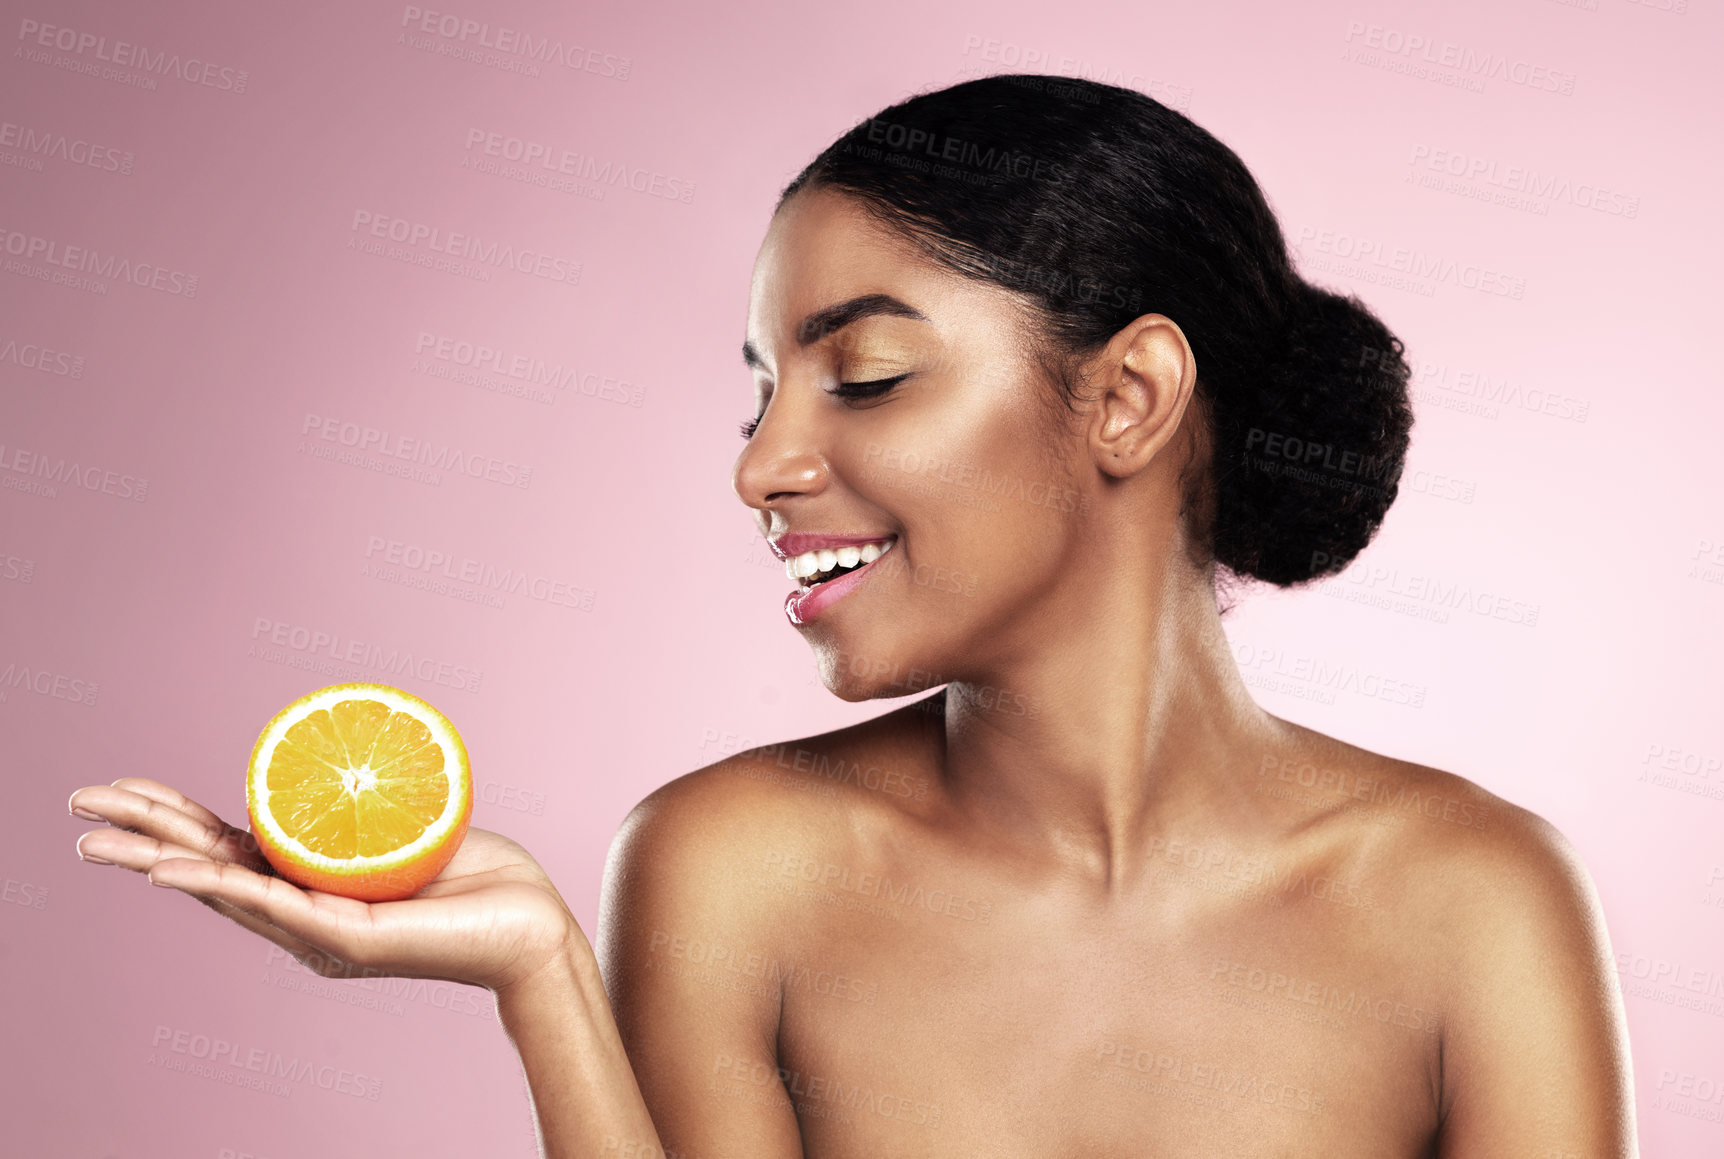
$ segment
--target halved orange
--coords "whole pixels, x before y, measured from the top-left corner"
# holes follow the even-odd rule
[[[247,797],[251,828],[265,857],[282,877],[301,886],[370,901],[409,898],[446,867],[465,835],[474,799],[466,750],[452,723],[427,701],[390,685],[358,682],[328,686],[296,699],[270,719],[253,747],[248,774]]]

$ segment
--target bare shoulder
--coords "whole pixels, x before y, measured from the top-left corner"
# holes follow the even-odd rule
[[[1448,1000],[1464,1005],[1470,996],[1503,990],[1503,979],[1538,968],[1551,977],[1598,987],[1614,979],[1600,903],[1592,881],[1570,840],[1546,819],[1453,772],[1375,753],[1309,730],[1300,730],[1295,743],[1262,759],[1256,790],[1284,802],[1297,842],[1338,872],[1367,885],[1380,906],[1378,924],[1389,952],[1425,976]]]
[[[671,780],[640,801],[622,823],[611,848],[605,875],[605,909],[619,896],[655,904],[673,894],[697,896],[703,906],[739,919],[758,911],[764,894],[757,887],[767,860],[789,842],[801,848],[827,846],[855,838],[859,830],[887,824],[927,799],[933,776],[928,745],[939,718],[911,704],[852,726],[739,752]]]
[[[1513,930],[1578,946],[1603,932],[1594,886],[1572,842],[1554,825],[1535,812],[1507,800],[1461,775],[1348,747],[1358,768],[1368,770],[1375,783],[1354,793],[1379,815],[1401,818],[1383,844],[1385,867],[1402,876],[1439,933],[1461,936],[1465,944],[1510,945]]]
[[[1400,868],[1409,885],[1407,896],[1423,909],[1431,942],[1441,951],[1431,960],[1450,969],[1447,989],[1458,1010],[1483,1009],[1524,988],[1572,987],[1575,993],[1592,993],[1603,1006],[1618,1000],[1602,906],[1593,881],[1572,842],[1545,817],[1491,793],[1464,777],[1423,766],[1406,766],[1405,781],[1445,800],[1473,804],[1481,817],[1479,825],[1427,825],[1402,847]]]
[[[1376,754],[1317,734],[1306,734],[1288,756],[1265,757],[1259,779],[1289,790],[1275,795],[1307,806],[1301,831],[1324,855],[1346,862],[1377,887],[1378,946],[1440,1014],[1439,1093],[1444,1154],[1634,1155],[1633,1103],[1625,1017],[1599,895],[1572,842],[1546,819],[1452,772]]]
[[[1574,901],[1575,891],[1590,892],[1590,882],[1572,845],[1554,825],[1465,777],[1429,766],[1386,756],[1303,729],[1301,743],[1285,752],[1265,756],[1258,770],[1258,793],[1285,800],[1307,819],[1306,827],[1372,863],[1377,871],[1413,878],[1454,899],[1459,920],[1486,919],[1493,903],[1561,905]]]
[[[618,1033],[667,1154],[801,1155],[798,1124],[787,1096],[738,1098],[730,1084],[714,1084],[716,1074],[772,1075],[778,1065],[786,982],[818,950],[825,929],[780,886],[786,859],[843,848],[892,816],[867,782],[900,764],[904,717],[892,712],[858,726],[738,753],[679,777],[651,793],[628,814],[612,843],[604,877],[595,950]]]

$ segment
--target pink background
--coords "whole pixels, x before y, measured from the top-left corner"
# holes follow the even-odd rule
[[[906,93],[997,70],[1077,74],[1136,87],[1184,110],[1235,148],[1263,183],[1311,279],[1359,291],[1407,341],[1419,375],[1414,455],[1383,534],[1345,576],[1317,592],[1257,595],[1227,621],[1242,666],[1270,710],[1382,751],[1451,769],[1550,819],[1576,843],[1600,889],[1625,986],[1645,1153],[1689,1157],[1724,1151],[1722,1112],[1670,1102],[1684,1081],[1724,1085],[1724,752],[1718,707],[1724,568],[1714,304],[1720,255],[1716,3],[1520,0],[1450,4],[877,3],[861,6],[466,3],[452,12],[591,51],[583,68],[449,54],[462,41],[404,27],[403,4],[8,3],[0,115],[0,733],[9,802],[0,822],[0,1114],[12,1153],[88,1156],[533,1155],[533,1135],[518,1066],[479,989],[325,983],[189,899],[75,858],[69,791],[131,773],[159,777],[239,820],[246,758],[260,726],[289,699],[342,678],[384,679],[434,700],[464,732],[481,792],[474,823],[513,834],[540,857],[590,931],[607,846],[625,811],[655,786],[743,747],[824,730],[886,709],[829,696],[780,608],[787,585],[728,483],[752,389],[739,360],[750,268],[777,190],[831,138]],[[497,267],[483,280],[349,247],[362,212],[535,251],[577,283]],[[479,473],[417,480],[328,457],[364,428],[462,449]],[[639,184],[532,185],[487,166],[485,133],[610,162]],[[182,1070],[216,1039],[352,1074],[358,1095],[297,1081],[274,1093],[233,1086],[239,1067]],[[453,373],[463,343],[561,368],[563,386]],[[161,289],[47,264],[43,245],[162,267]],[[96,37],[178,55],[191,80],[103,65]],[[467,568],[527,572],[536,590],[476,603]],[[422,676],[328,660],[372,645],[414,654]],[[419,552],[453,559],[445,591],[408,586]],[[1317,662],[1363,678],[1338,692],[1297,676]],[[44,49],[28,21],[89,35]],[[1394,251],[1416,251],[1422,273],[1391,274]],[[1480,80],[1458,58],[1509,66]]]

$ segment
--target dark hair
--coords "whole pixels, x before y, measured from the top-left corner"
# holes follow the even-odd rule
[[[826,187],[857,197],[868,212],[947,268],[1027,294],[1049,340],[1043,356],[1068,408],[1075,396],[1071,368],[1142,313],[1163,313],[1182,327],[1198,366],[1197,413],[1206,426],[1210,468],[1185,483],[1184,510],[1195,562],[1286,587],[1341,570],[1372,539],[1395,495],[1412,424],[1402,343],[1357,299],[1309,285],[1292,269],[1283,234],[1257,183],[1234,152],[1182,114],[1135,90],[1073,78],[1006,73],[912,96],[857,125],[815,158],[784,190],[778,205],[800,190]]]

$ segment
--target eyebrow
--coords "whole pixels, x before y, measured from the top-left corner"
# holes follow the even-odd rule
[[[850,324],[864,318],[882,315],[902,317],[924,322],[930,320],[914,307],[892,296],[879,293],[859,296],[811,313],[800,322],[797,328],[798,346],[805,347],[824,338]],[[765,368],[764,360],[751,342],[745,341],[742,347],[743,362],[751,368]]]

